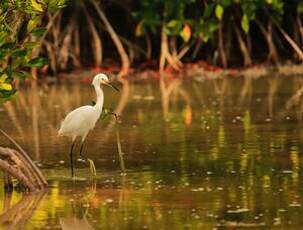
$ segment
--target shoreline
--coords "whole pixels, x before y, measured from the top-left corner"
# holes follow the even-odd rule
[[[202,61],[198,62],[192,63],[185,63],[183,67],[179,72],[168,68],[162,73],[170,78],[177,78],[185,80],[190,79],[199,81],[220,79],[226,77],[234,77],[257,78],[275,75],[282,76],[303,76],[303,64],[287,63],[286,64],[274,65],[260,64],[244,68],[229,68],[225,69],[220,67],[212,66]],[[84,83],[90,83],[91,75],[102,72],[108,74],[111,78],[115,78],[119,70],[118,67],[110,68],[92,68],[80,69],[67,73],[60,73],[56,79],[54,76],[47,76],[38,80],[42,80],[46,78],[48,83],[49,82],[71,80],[79,80]],[[144,69],[138,68],[139,70],[130,69],[129,73],[124,78],[128,80],[138,81],[143,80],[159,79],[161,75],[158,69],[150,68],[146,68]]]

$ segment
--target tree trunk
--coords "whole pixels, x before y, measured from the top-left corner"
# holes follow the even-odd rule
[[[89,26],[90,30],[92,35],[93,41],[92,51],[94,56],[95,66],[97,67],[101,66],[102,62],[102,41],[93,23],[92,19],[90,15],[87,11],[85,4],[83,2],[82,6],[83,5],[84,12],[86,16]]]
[[[300,35],[301,40],[300,38],[301,46],[302,48],[303,44],[303,27],[300,15],[301,14],[297,13],[297,22]]]
[[[192,59],[196,59],[197,56],[200,49],[202,45],[202,40],[199,38],[195,45],[194,50],[192,54]]]
[[[244,60],[244,66],[249,66],[253,63],[252,62],[249,52],[245,43],[243,39],[240,31],[236,24],[234,22],[234,26],[236,33],[237,37],[240,47],[240,49],[242,53]]]
[[[152,46],[150,36],[149,34],[146,34],[145,39],[146,37],[146,47],[147,45],[146,50],[146,57],[149,61],[151,59],[152,53]]]
[[[251,54],[252,52],[252,45],[250,33],[248,32],[249,33],[245,34],[247,47],[248,53]]]
[[[73,65],[77,68],[81,68],[81,53],[80,40],[79,27],[80,26],[76,25],[74,31],[74,43],[72,49],[73,47],[73,55],[72,57],[73,61]]]
[[[225,46],[226,50],[225,55],[226,53],[226,60],[230,60],[230,53],[232,46],[232,30],[231,28],[233,27],[229,26],[227,28],[226,42]]]
[[[218,35],[218,45],[221,59],[221,63],[224,68],[228,67],[227,66],[227,61],[225,52],[224,48],[223,39],[223,23],[221,22],[219,22]]]
[[[127,54],[118,36],[108,20],[105,14],[100,6],[95,0],[90,0],[91,2],[94,6],[99,16],[103,22],[115,45],[117,49],[121,59],[122,65],[121,71],[120,71],[119,75],[122,76],[126,75],[128,73],[130,65],[129,59]]]
[[[168,45],[168,40],[167,35],[165,32],[164,25],[162,26],[161,35],[161,50],[159,66],[160,71],[163,71],[165,67],[166,61],[176,70],[179,70],[179,67],[175,62],[171,54],[170,53]]]
[[[272,34],[272,23],[269,22],[268,27],[268,31],[267,31],[262,23],[257,19],[256,18],[256,23],[261,31],[267,43],[269,51],[268,54],[267,59],[268,61],[272,60],[274,63],[278,63],[279,60],[278,57],[277,51],[273,41]]]
[[[297,54],[299,59],[302,61],[303,61],[303,52],[300,48],[296,43],[287,33],[279,24],[267,11],[266,12],[270,19],[278,29],[285,39],[294,50]]]

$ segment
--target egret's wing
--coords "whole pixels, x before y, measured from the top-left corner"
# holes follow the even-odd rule
[[[70,133],[78,130],[84,127],[90,122],[90,115],[92,112],[92,106],[83,106],[74,110],[68,114],[62,122],[61,125],[59,132],[59,134],[63,134],[62,135]]]

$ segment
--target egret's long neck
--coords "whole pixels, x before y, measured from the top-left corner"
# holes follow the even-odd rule
[[[97,99],[96,103],[94,107],[100,111],[101,113],[104,101],[104,95],[103,91],[100,86],[99,84],[95,85],[94,86],[96,92],[97,98]]]

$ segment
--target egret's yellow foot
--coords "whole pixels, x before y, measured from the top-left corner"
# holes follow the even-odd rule
[[[93,176],[96,176],[96,170],[95,166],[94,161],[88,158],[86,159],[88,160],[90,167],[90,171]]]

